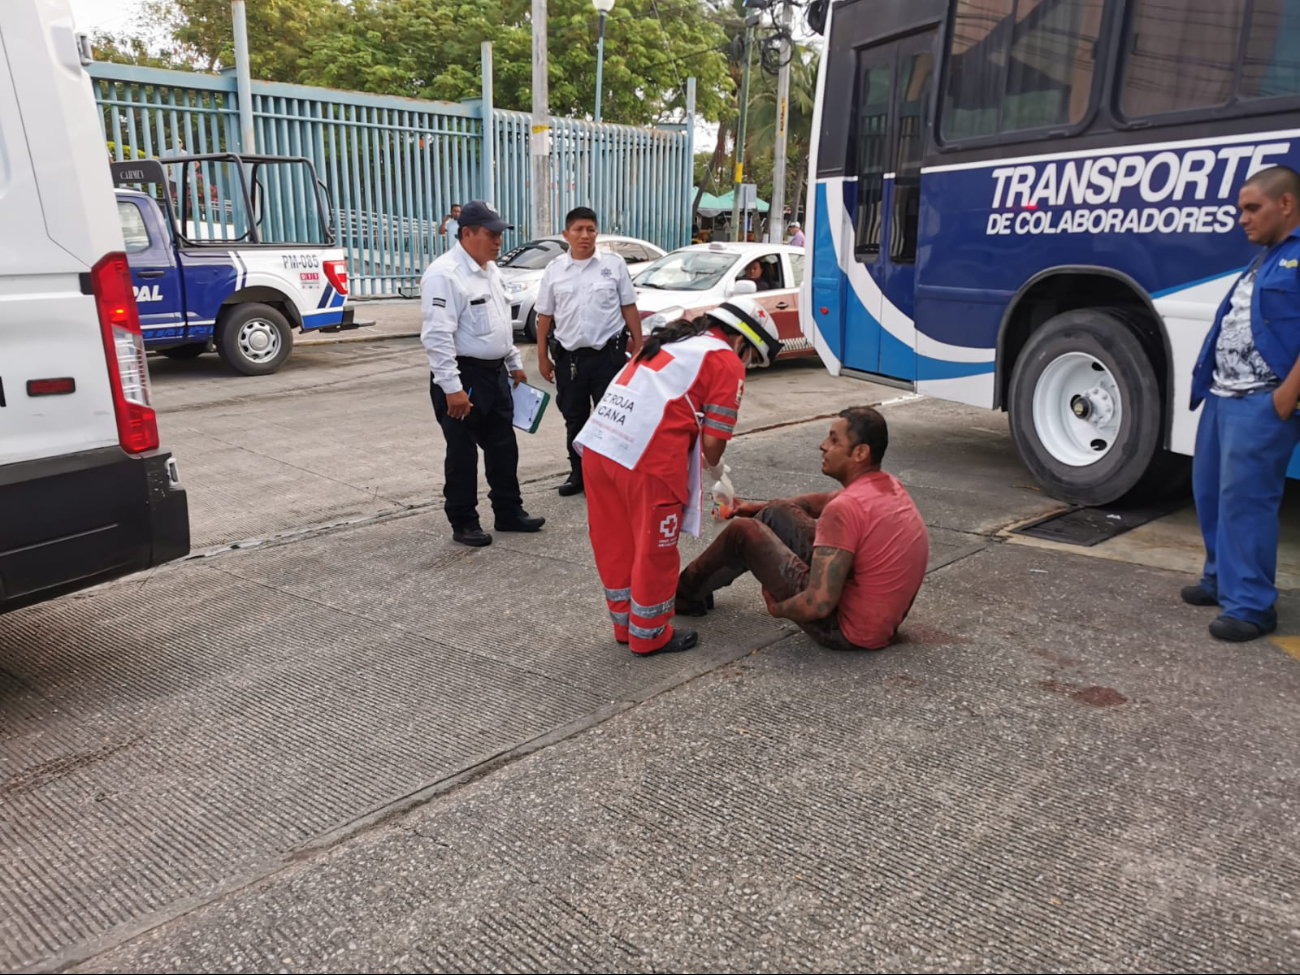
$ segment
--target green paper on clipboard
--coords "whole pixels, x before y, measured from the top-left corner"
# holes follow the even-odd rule
[[[513,422],[514,426],[528,433],[535,433],[547,405],[551,398],[549,393],[526,383],[521,383],[512,389],[513,405]]]

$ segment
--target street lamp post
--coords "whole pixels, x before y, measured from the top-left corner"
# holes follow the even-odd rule
[[[608,13],[612,10],[615,5],[616,0],[592,0],[594,7],[599,13],[598,56],[596,79],[596,93],[594,119],[595,123],[600,123],[602,119],[602,101],[603,57],[605,24]]]

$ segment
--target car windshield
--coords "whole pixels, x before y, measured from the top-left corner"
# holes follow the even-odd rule
[[[510,251],[497,261],[498,267],[504,267],[533,270],[543,269],[568,249],[567,243],[561,240],[549,239],[541,239],[528,242]]]
[[[716,285],[735,264],[737,255],[723,252],[701,251],[679,251],[663,256],[638,275],[634,282],[635,286],[661,290],[684,291],[704,291]]]

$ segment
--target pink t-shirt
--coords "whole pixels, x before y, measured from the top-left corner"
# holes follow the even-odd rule
[[[838,607],[840,627],[845,636],[857,646],[875,649],[887,645],[909,610],[924,578],[929,554],[928,531],[910,495],[895,477],[881,470],[859,477],[826,505],[819,520],[814,543],[855,553],[853,570],[844,587]]]

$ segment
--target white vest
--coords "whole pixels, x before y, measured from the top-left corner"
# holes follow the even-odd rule
[[[667,404],[685,395],[696,380],[708,352],[730,348],[724,341],[705,334],[666,345],[663,350],[673,358],[661,368],[653,369],[644,364],[635,369],[625,386],[619,379],[610,385],[575,441],[575,447],[591,449],[630,470],[635,469],[662,422]],[[700,412],[695,404],[690,404],[700,423]]]
[[[630,470],[635,469],[662,423],[667,404],[685,395],[696,380],[708,353],[731,348],[726,341],[701,334],[669,345],[663,350],[673,357],[661,369],[652,369],[643,364],[636,368],[626,385],[618,381],[611,384],[573,443],[580,454],[587,447]],[[697,537],[701,531],[701,440],[697,434],[687,459],[689,499],[683,513],[682,531]],[[690,403],[699,426],[703,416],[696,404]]]

